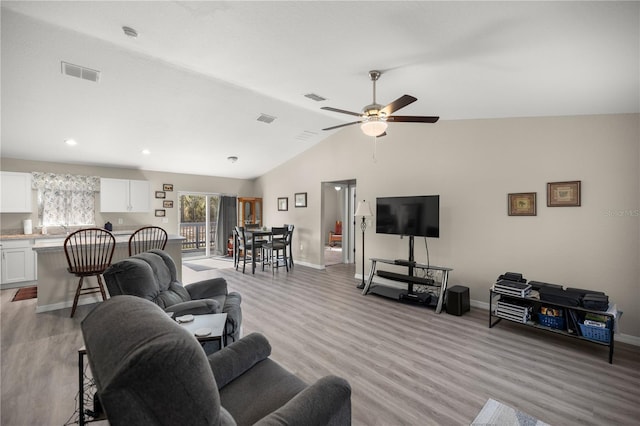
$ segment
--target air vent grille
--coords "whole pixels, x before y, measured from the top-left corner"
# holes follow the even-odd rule
[[[94,82],[98,82],[100,77],[100,71],[95,70],[62,61],[61,63],[62,73],[66,75],[74,77],[83,79]]]
[[[265,114],[261,114],[257,119],[257,121],[263,122],[269,124],[271,124],[277,117],[272,116]]]
[[[307,93],[309,94],[305,94],[304,96],[312,100],[320,102],[320,101],[324,101],[327,99],[323,97],[313,93]]]
[[[300,134],[295,138],[298,140],[305,141],[310,139],[317,135],[319,133],[315,132],[306,130],[302,133]]]

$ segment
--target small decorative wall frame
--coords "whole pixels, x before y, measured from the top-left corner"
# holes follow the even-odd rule
[[[171,200],[164,200],[163,203],[163,208],[173,208],[173,201]]]
[[[166,215],[166,211],[163,209],[156,209],[155,212],[155,216],[158,217],[165,217]]]
[[[172,192],[173,190],[173,184],[163,184],[163,191]]]
[[[288,197],[280,197],[277,199],[278,211],[288,211]]]
[[[295,197],[294,199],[295,203],[295,207],[307,207],[307,193],[305,192],[303,193],[295,193]]]
[[[531,193],[508,193],[508,216],[536,216],[536,193],[535,192]]]
[[[155,198],[158,199],[162,199],[166,198],[166,193],[163,191],[155,191]]]
[[[568,181],[564,182],[552,182],[547,184],[547,207],[568,207],[581,206],[581,181]]]

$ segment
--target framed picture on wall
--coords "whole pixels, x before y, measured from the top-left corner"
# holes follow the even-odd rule
[[[288,197],[280,197],[277,199],[278,211],[288,211]]]
[[[165,217],[166,215],[166,211],[163,209],[156,209],[155,212],[155,216],[158,217]]]
[[[508,216],[536,216],[536,193],[534,192],[532,193],[512,193],[508,194]]]
[[[173,208],[173,201],[171,200],[163,200],[163,208]]]
[[[295,203],[295,207],[307,207],[307,193],[305,192],[303,193],[295,193],[295,199],[294,197]]]
[[[169,192],[173,191],[173,184],[163,184],[163,191],[165,191]]]
[[[581,206],[581,181],[567,181],[565,182],[552,182],[547,184],[547,207],[564,207]]]
[[[158,199],[162,199],[166,198],[166,193],[163,191],[155,191],[155,198]]]

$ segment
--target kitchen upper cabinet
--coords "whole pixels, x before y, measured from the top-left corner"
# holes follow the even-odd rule
[[[5,213],[32,213],[32,190],[31,185],[32,177],[30,173],[5,172],[1,172],[0,176],[1,186],[0,212]]]
[[[1,266],[0,283],[4,286],[10,284],[36,280],[36,253],[32,250],[33,244],[33,240],[18,240],[14,241],[2,241],[0,244]]]
[[[149,212],[151,209],[151,186],[149,181],[119,179],[101,178],[100,203],[100,208],[101,212]]]

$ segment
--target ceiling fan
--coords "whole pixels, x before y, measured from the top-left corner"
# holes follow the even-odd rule
[[[322,130],[330,130],[355,124],[361,123],[361,129],[363,133],[369,136],[382,136],[386,135],[387,122],[405,122],[434,123],[438,121],[439,117],[423,116],[397,116],[390,115],[416,101],[418,99],[406,94],[385,106],[384,107],[376,102],[376,82],[379,78],[382,72],[375,70],[371,70],[369,75],[373,85],[373,103],[364,107],[362,113],[358,113],[330,107],[323,107],[320,109],[361,117],[359,121],[333,126]]]

